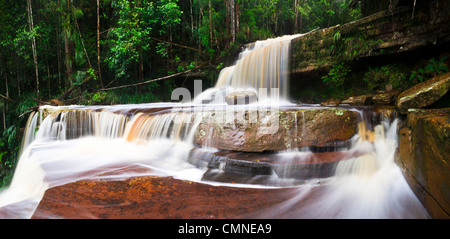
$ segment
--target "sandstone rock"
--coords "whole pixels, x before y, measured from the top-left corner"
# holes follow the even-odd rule
[[[271,175],[275,174],[280,178],[310,179],[315,178],[326,178],[334,175],[336,166],[339,161],[361,156],[360,152],[348,150],[329,152],[322,152],[308,153],[296,155],[286,154],[272,154],[253,152],[221,151],[212,151],[208,149],[196,148],[190,152],[189,159],[189,163],[205,168],[214,169],[221,169],[220,173],[227,173],[252,176],[257,175]],[[209,176],[213,175],[210,172]]]
[[[229,105],[239,105],[248,104],[256,102],[258,98],[257,97],[256,93],[252,91],[237,91],[227,95],[225,98],[226,103]]]
[[[375,105],[388,105],[395,104],[397,97],[399,93],[398,91],[388,91],[390,92],[386,92],[378,94],[377,94],[372,97],[374,106]]]
[[[332,98],[330,99],[329,99],[321,103],[322,106],[339,106],[337,105],[341,104],[341,100]]]
[[[291,198],[297,188],[286,188],[268,189],[220,186],[175,179],[171,177],[144,176],[140,177],[126,178],[122,180],[85,180],[54,187],[47,190],[38,207],[34,212],[32,219],[64,219],[87,219],[91,218],[108,219],[147,219],[151,218],[160,219],[174,219],[178,218],[193,219],[230,218],[246,218],[254,216],[258,218],[270,218],[263,213]],[[306,211],[308,203],[300,202],[293,205],[293,209],[278,216],[282,218],[292,218],[299,215],[312,215],[301,211],[302,207]],[[212,200],[211,194],[218,198],[220,200]]]
[[[398,164],[402,167],[406,178],[411,187],[429,213],[432,218],[450,218],[450,173],[450,108],[445,109],[423,110],[409,110],[407,118],[407,127],[400,130],[400,147],[397,159]]]
[[[403,92],[398,96],[397,105],[398,108],[402,114],[407,113],[408,109],[413,108],[422,108],[427,106],[435,102],[445,95],[450,88],[450,73],[446,73],[416,85],[413,87]]]
[[[371,105],[373,100],[372,99],[373,95],[371,94],[366,94],[368,95],[354,96],[350,97],[346,99],[341,102],[342,104],[355,105]]]
[[[380,107],[376,107],[372,110],[374,111],[374,116],[376,116],[378,121],[380,122],[384,120],[389,120],[387,121],[392,122],[397,116],[397,112],[395,108],[395,106],[378,106]]]
[[[259,152],[271,150],[283,150],[300,147],[333,147],[349,139],[356,133],[357,125],[357,114],[355,111],[333,108],[313,108],[315,109],[281,110],[258,111],[256,110],[239,110],[235,112],[231,122],[225,120],[230,113],[229,111],[219,111],[213,112],[203,117],[194,135],[194,144],[226,150],[250,152]]]
[[[450,38],[450,18],[447,16],[450,9],[450,3],[447,1],[439,1],[439,4],[426,4],[427,7],[419,8],[415,8],[415,16],[422,16],[419,18],[415,17],[411,18],[412,7],[402,6],[398,8],[384,11],[345,24],[317,30],[292,40],[291,68],[291,72],[302,74],[324,71],[328,71],[330,67],[338,63],[371,58],[378,55],[377,61],[391,60],[393,54],[405,52],[411,52],[420,49],[426,51],[426,47],[433,47],[437,45],[443,46],[448,45]],[[335,47],[330,47],[335,44],[333,38],[338,31],[342,39],[349,39],[346,41],[341,41],[338,49]]]

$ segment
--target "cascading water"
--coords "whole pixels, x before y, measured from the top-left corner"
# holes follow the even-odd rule
[[[289,65],[290,41],[295,38],[301,36],[301,34],[296,35],[290,35],[256,42],[239,54],[239,58],[235,65],[222,69],[215,87],[218,88],[231,87],[235,89],[244,88],[251,88],[258,89],[263,88],[267,89],[278,88],[283,99],[287,99],[287,91],[289,75]]]
[[[320,179],[314,178],[288,183],[273,183],[282,180],[291,165],[286,164],[278,171],[267,176],[270,181],[258,181],[252,184],[211,182],[205,176],[209,169],[204,164],[192,163],[189,159],[190,152],[197,147],[193,142],[194,133],[201,121],[215,116],[215,111],[208,109],[182,110],[191,107],[195,108],[199,104],[156,103],[152,104],[84,107],[79,106],[41,107],[39,111],[30,115],[24,136],[21,155],[11,185],[0,193],[0,217],[30,218],[48,189],[87,179],[121,180],[125,178],[150,176],[171,177],[207,185],[211,189],[232,190],[237,187],[249,189],[249,197],[264,190],[271,195],[287,189],[289,197],[264,209],[255,208],[245,215],[238,214],[234,217],[317,218],[427,218],[428,214],[408,186],[394,160],[394,154],[397,147],[397,121],[383,120],[375,127],[365,127],[364,117],[360,117],[359,135],[355,135],[352,146],[346,149],[353,157],[338,162],[333,175]],[[294,35],[257,42],[243,52],[235,65],[222,70],[215,89],[228,88],[279,88],[281,97],[287,99],[289,49],[290,40],[300,35]],[[299,149],[292,146],[285,152],[271,154],[282,158],[281,162],[300,161],[314,161],[315,153],[307,148]],[[308,132],[305,114],[302,110],[302,119],[295,118],[295,126],[301,121],[303,133]],[[228,112],[237,108],[223,104],[219,108]],[[216,157],[217,149],[207,149]],[[200,137],[211,137],[204,132],[200,131]],[[365,128],[375,129],[373,133]],[[294,138],[285,142],[294,142]]]

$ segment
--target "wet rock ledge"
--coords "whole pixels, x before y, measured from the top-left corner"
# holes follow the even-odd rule
[[[400,146],[398,155],[396,161],[400,165],[409,184],[424,206],[433,218],[450,218],[450,152],[450,107],[443,109],[430,109],[426,110],[420,109],[409,109],[407,117],[406,126],[400,130]]]
[[[254,110],[242,110],[234,112],[233,120],[230,123],[225,120],[229,112],[225,111],[220,111],[212,113],[202,119],[194,135],[194,144],[224,150],[229,150],[245,152],[280,151],[296,148],[307,147],[335,147],[343,144],[356,134],[357,130],[357,112],[351,110],[340,108],[318,108],[287,110],[272,110],[263,112]]]

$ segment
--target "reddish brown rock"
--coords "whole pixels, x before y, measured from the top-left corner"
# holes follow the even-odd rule
[[[356,96],[352,96],[346,99],[341,102],[342,104],[355,105],[372,105],[373,100],[372,99],[373,95],[372,94],[368,94],[366,95]]]
[[[342,101],[338,99],[330,98],[332,99],[325,100],[327,101],[321,102],[322,107],[323,106],[339,106],[337,105],[341,104]]]
[[[422,108],[432,104],[438,100],[448,92],[450,88],[450,73],[446,73],[416,85],[409,89],[403,92],[398,96],[397,105],[398,108],[402,114],[406,114],[409,109],[413,109]]]
[[[230,112],[220,111],[212,113],[203,118],[194,135],[194,144],[226,150],[250,152],[260,152],[270,150],[284,150],[293,148],[310,146],[317,147],[322,147],[335,146],[337,142],[348,140],[356,133],[357,127],[357,114],[355,111],[333,108],[315,108],[313,109],[304,109],[288,111],[281,111],[272,110],[267,113],[248,110],[236,111],[231,117],[233,121],[229,122],[225,120],[227,116]]]
[[[378,93],[380,94],[373,95],[372,99],[374,105],[392,105],[396,103],[397,97],[399,93],[398,91],[388,91],[390,92]]]
[[[411,187],[423,204],[433,218],[450,218],[450,164],[450,108],[445,109],[425,110],[417,110],[408,112],[407,127],[400,130],[400,145],[399,154],[397,160],[402,167],[407,180]]]
[[[309,196],[293,204],[285,210],[280,210],[277,206],[301,192],[299,188],[283,188],[275,189],[229,187],[225,186],[216,186],[188,181],[179,180],[167,177],[146,176],[148,177],[136,177],[121,181],[89,180],[72,183],[47,190],[32,218],[122,218],[142,219],[147,218],[201,218],[205,219],[218,218],[291,218],[320,216],[320,212],[307,208],[309,202],[323,190],[319,187],[310,192]],[[275,212],[270,209],[274,207],[278,208]],[[321,216],[326,217],[326,212]]]
[[[326,178],[334,175],[336,166],[339,161],[361,156],[361,152],[349,151],[320,152],[300,154],[290,153],[282,154],[253,153],[232,151],[216,151],[206,150],[202,148],[197,148],[191,151],[189,158],[189,162],[195,165],[212,169],[219,169],[223,172],[252,176],[257,175],[271,175],[275,174],[280,178],[310,179],[315,178]]]

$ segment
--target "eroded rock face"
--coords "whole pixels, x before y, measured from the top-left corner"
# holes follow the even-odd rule
[[[399,110],[402,114],[406,114],[411,107],[413,109],[422,108],[432,104],[438,100],[446,94],[450,88],[450,73],[446,73],[416,85],[400,94],[397,101],[397,106]]]
[[[356,96],[352,96],[345,99],[341,102],[341,104],[348,105],[363,106],[367,106],[372,105],[379,106],[394,105],[396,101],[398,95],[398,91],[390,91],[386,92],[377,94],[369,94]]]
[[[299,147],[305,147],[309,146],[318,147],[324,147],[335,146],[341,142],[349,139],[356,133],[357,127],[357,112],[349,110],[334,108],[317,108],[313,109],[283,110],[285,111],[272,110],[267,111],[247,110],[235,111],[231,122],[224,120],[231,113],[228,111],[221,111],[212,113],[202,119],[194,135],[194,144],[226,150],[242,151],[247,152],[259,152],[271,150],[284,150]]]
[[[450,108],[444,109],[422,110],[411,110],[408,112],[407,127],[401,129],[400,134],[400,147],[397,159],[402,167],[408,182],[415,193],[433,218],[450,218],[450,176],[448,172],[450,171]]]
[[[422,16],[411,18],[412,6],[403,6],[393,9],[379,12],[352,22],[315,31],[292,40],[291,73],[301,73],[316,72],[320,70],[328,71],[333,65],[340,62],[349,61],[377,56],[387,59],[393,54],[405,52],[410,52],[421,48],[439,45],[445,46],[450,40],[450,18],[448,13],[450,8],[450,3],[447,1],[424,1],[425,7],[415,9],[415,16]],[[339,33],[340,38],[339,47],[336,47],[336,42],[333,38]]]

